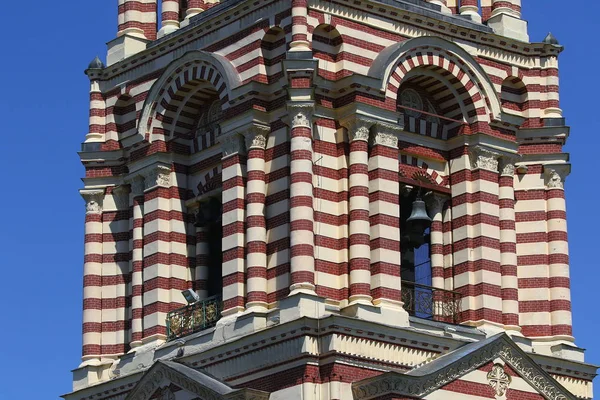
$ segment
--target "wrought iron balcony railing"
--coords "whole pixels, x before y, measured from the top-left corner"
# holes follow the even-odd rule
[[[439,289],[407,281],[402,281],[401,292],[405,310],[411,315],[417,317],[436,321],[452,323],[456,324],[459,323],[459,316],[461,309],[461,294],[457,292]]]
[[[166,324],[167,326],[167,340],[171,340],[192,334],[214,326],[221,317],[221,313],[223,309],[222,300],[220,296],[214,296],[198,302],[172,311],[167,314]]]

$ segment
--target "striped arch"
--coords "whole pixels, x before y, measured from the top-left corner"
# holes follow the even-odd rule
[[[163,74],[153,85],[145,102],[139,126],[139,132],[146,140],[151,141],[161,138],[165,139],[179,133],[192,130],[199,117],[198,110],[216,99],[220,101],[222,110],[228,108],[232,90],[240,85],[239,75],[231,63],[222,56],[202,51],[191,51],[169,65]]]
[[[447,187],[447,179],[429,166],[426,162],[417,157],[405,154],[400,154],[400,171],[405,177],[413,179],[423,179],[433,184]]]
[[[428,71],[443,78],[451,84],[450,90],[454,90],[460,94],[459,100],[464,104],[467,114],[462,116],[465,121],[471,123],[477,121],[489,122],[491,118],[498,118],[501,113],[500,100],[492,82],[479,63],[466,51],[456,44],[437,37],[420,37],[392,45],[380,52],[379,56],[374,60],[367,75],[381,80],[381,90],[386,94],[386,98],[392,103],[396,103],[398,90],[410,72],[418,69],[422,71]]]

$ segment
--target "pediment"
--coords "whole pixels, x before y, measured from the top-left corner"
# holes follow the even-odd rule
[[[177,362],[158,360],[151,368],[147,370],[131,392],[127,396],[124,400],[148,400],[152,399],[165,400],[185,400],[198,397],[203,400],[269,400],[269,393],[251,389],[233,389],[226,384],[207,374]]]
[[[353,383],[352,388],[354,400],[369,400],[391,395],[418,398],[426,398],[433,393],[451,385],[458,380],[462,380],[468,375],[467,379],[473,379],[474,371],[486,371],[482,384],[489,385],[491,389],[495,390],[503,385],[502,379],[512,381],[510,377],[506,378],[500,369],[499,365],[506,365],[501,369],[510,375],[511,371],[520,381],[521,388],[528,386],[545,398],[551,400],[576,400],[575,396],[566,389],[537,364],[506,335],[502,333],[478,342],[467,344],[430,362],[405,373],[391,371],[378,376]],[[498,391],[495,398],[504,398]],[[500,375],[495,378],[493,374]]]

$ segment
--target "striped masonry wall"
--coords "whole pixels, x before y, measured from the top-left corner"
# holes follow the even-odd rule
[[[222,242],[223,262],[222,270],[223,278],[223,315],[229,315],[244,310],[246,302],[245,259],[245,196],[247,161],[243,136],[236,134],[231,134],[223,138],[222,181],[222,199],[223,209],[222,213],[223,238]]]

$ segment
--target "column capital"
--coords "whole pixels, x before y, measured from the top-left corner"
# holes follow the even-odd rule
[[[376,123],[375,121],[361,116],[354,116],[342,121],[341,124],[343,126],[347,129],[350,142],[357,140],[368,141],[370,134],[370,130]]]
[[[103,207],[103,203],[105,195],[105,187],[100,189],[83,189],[79,191],[81,195],[86,203],[86,214],[97,214],[102,213]]]
[[[250,128],[244,133],[246,146],[246,150],[255,149],[260,149],[264,150],[266,148],[268,136],[271,130],[270,126],[266,125],[258,124],[252,124]]]
[[[500,172],[502,176],[508,176],[513,177],[515,172],[515,165],[519,158],[516,156],[502,156],[499,161],[499,166]]]
[[[291,128],[303,127],[312,128],[312,118],[314,111],[314,102],[311,101],[307,102],[287,102],[287,108],[289,115],[289,124]]]
[[[443,211],[443,208],[446,203],[449,197],[435,192],[429,191],[424,197],[428,211],[429,216],[433,219],[435,216]]]
[[[501,154],[497,152],[487,148],[480,146],[469,147],[469,154],[471,161],[471,165],[473,169],[482,169],[493,172],[498,172],[499,159]]]
[[[375,130],[374,134],[371,139],[371,145],[381,145],[397,149],[398,147],[398,134],[402,131],[402,127],[391,123],[377,122],[375,125]]]
[[[156,187],[162,187],[169,188],[171,184],[170,173],[171,175],[171,167],[166,165],[156,165],[150,167],[143,172],[144,180],[144,186],[145,192]]]
[[[114,201],[116,209],[119,210],[127,209],[129,206],[129,193],[131,192],[131,188],[129,184],[123,184],[125,185],[120,185],[113,188],[112,191]]]
[[[564,189],[564,183],[571,170],[571,164],[552,164],[550,165],[544,165],[543,167],[546,189]]]
[[[227,158],[236,154],[245,154],[246,150],[244,140],[244,135],[237,133],[232,133],[223,135],[219,138],[222,148],[222,158]]]

